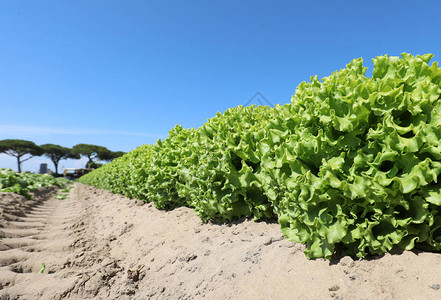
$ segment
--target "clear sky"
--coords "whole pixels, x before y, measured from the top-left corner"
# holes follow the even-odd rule
[[[177,123],[186,127],[199,127],[210,117],[231,107],[246,104],[256,92],[261,92],[270,103],[288,103],[300,82],[309,80],[312,75],[323,77],[341,68],[355,58],[363,57],[371,72],[372,58],[382,54],[399,55],[403,52],[414,54],[434,53],[436,61],[441,61],[441,1],[191,1],[76,0],[72,1],[1,0],[0,6],[0,139],[12,138],[30,140],[38,144],[51,143],[69,147],[79,143],[97,144],[115,151],[129,151],[143,144],[153,144],[159,138],[165,138],[169,130]],[[22,165],[23,170],[37,171],[40,162],[51,162],[44,158],[33,158]],[[17,168],[14,158],[0,154],[0,167]],[[60,167],[80,166],[80,161],[65,161],[60,163]]]

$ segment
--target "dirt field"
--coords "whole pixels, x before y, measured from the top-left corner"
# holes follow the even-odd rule
[[[0,299],[241,299],[441,299],[441,254],[407,251],[368,260],[355,260],[346,255],[337,261],[307,260],[303,254],[304,246],[286,241],[282,236],[278,224],[244,220],[227,225],[202,224],[192,209],[181,208],[170,211],[158,211],[151,205],[76,183],[66,200],[58,200],[49,196],[50,191],[46,190],[32,200],[9,193],[0,193]]]

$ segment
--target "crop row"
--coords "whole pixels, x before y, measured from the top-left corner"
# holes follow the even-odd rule
[[[152,145],[144,145],[81,178],[81,182],[154,203],[157,208],[166,209],[183,205],[193,207],[204,222],[210,219],[229,220],[245,216],[256,219],[276,217],[288,240],[307,244],[306,254],[308,258],[321,257],[330,258],[339,246],[348,253],[362,257],[368,254],[381,254],[391,250],[395,245],[403,249],[421,248],[431,250],[441,250],[441,70],[436,63],[429,65],[432,55],[414,56],[404,53],[401,58],[384,56],[375,58],[372,77],[368,77],[362,59],[355,59],[342,69],[320,80],[314,75],[309,83],[303,82],[299,85],[290,103],[272,108],[263,106],[235,107],[217,115],[198,129],[186,129],[176,125],[167,138]]]
[[[70,182],[66,179],[62,178],[56,178],[48,174],[38,174],[28,173],[24,172],[16,174],[13,170],[9,169],[0,169],[0,192],[10,192],[22,195],[28,198],[31,198],[31,192],[39,188],[52,186],[63,187]]]

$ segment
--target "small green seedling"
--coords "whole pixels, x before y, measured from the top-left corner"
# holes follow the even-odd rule
[[[37,273],[39,274],[43,274],[45,270],[46,266],[44,262],[41,264],[42,266],[39,272]]]

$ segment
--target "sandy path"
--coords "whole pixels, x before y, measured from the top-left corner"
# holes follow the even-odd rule
[[[247,220],[226,225],[202,224],[192,209],[181,208],[170,211],[158,211],[150,204],[144,205],[140,202],[76,183],[67,200],[49,199],[35,203],[20,217],[19,207],[0,216],[0,238],[0,299],[282,299],[441,299],[441,254],[406,252],[368,260],[354,260],[347,256],[337,261],[307,260],[302,252],[305,246],[284,241],[278,223],[257,223]],[[38,274],[43,262],[46,266],[43,274]]]

